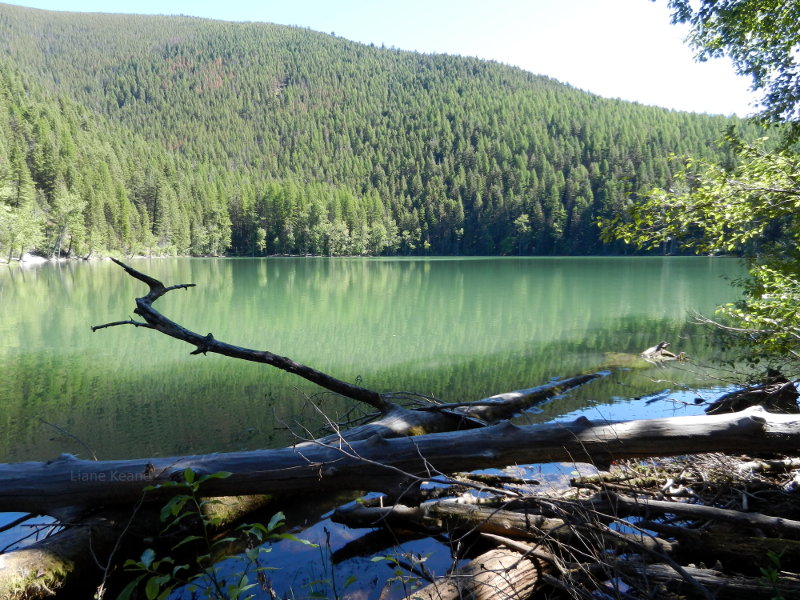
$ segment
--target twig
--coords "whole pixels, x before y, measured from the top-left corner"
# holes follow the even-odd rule
[[[91,456],[94,461],[99,461],[94,451],[84,442],[78,437],[60,426],[53,423],[47,421],[39,416],[39,421],[44,424],[54,428],[63,434],[75,440],[85,448],[89,452]]]
[[[113,565],[113,559],[120,547],[124,537],[133,524],[134,520],[144,501],[146,493],[142,493],[138,502],[134,507],[128,520],[123,530],[117,538],[113,547],[109,555],[105,566],[100,563],[91,546],[91,535],[89,538],[89,550],[95,562],[99,568],[103,569],[103,577],[97,589],[97,596],[98,600],[102,600],[105,593],[105,585],[107,581]]]
[[[4,525],[0,526],[0,532],[4,532],[9,530],[39,515],[35,513],[29,513],[10,522]]]

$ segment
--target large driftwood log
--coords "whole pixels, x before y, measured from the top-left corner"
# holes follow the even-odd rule
[[[0,597],[4,600],[32,600],[52,597],[57,593],[67,594],[71,597],[90,597],[100,583],[116,566],[116,562],[126,557],[125,552],[131,540],[156,536],[164,526],[159,517],[159,507],[138,504],[134,506],[115,507],[98,511],[75,521],[68,514],[75,511],[66,510],[60,517],[65,529],[36,543],[0,555]],[[267,505],[269,498],[261,496],[220,498],[218,503],[204,504],[202,511],[217,521],[211,533],[225,530],[244,516]]]
[[[7,600],[29,600],[52,597],[58,592],[74,593],[81,596],[88,595],[91,589],[77,589],[73,587],[87,580],[100,582],[104,568],[113,556],[131,518],[132,508],[119,508],[86,518],[79,523],[29,546],[0,555],[0,598]],[[140,512],[139,518],[157,525],[159,517],[151,510]]]
[[[577,387],[604,376],[605,371],[575,376],[550,382],[541,386],[499,394],[473,402],[445,404],[433,404],[412,409],[393,404],[378,419],[342,432],[338,432],[312,442],[299,443],[295,447],[302,447],[313,444],[363,441],[376,435],[387,438],[474,429],[495,423],[520,413],[528,408],[547,401]]]
[[[515,551],[503,548],[491,550],[479,556],[460,568],[454,573],[408,595],[406,600],[525,600],[531,597],[537,587],[541,586],[540,573],[545,569],[545,565],[536,559],[530,559]]]
[[[271,450],[179,457],[108,461],[84,461],[68,455],[47,463],[32,462],[0,465],[0,511],[21,510],[49,514],[63,507],[136,503],[148,486],[181,478],[187,467],[199,474],[232,473],[228,478],[208,480],[204,493],[223,496],[330,489],[387,491],[396,489],[398,483],[435,478],[439,473],[522,464],[561,461],[608,462],[617,459],[675,455],[716,451],[795,451],[800,449],[800,416],[771,414],[758,407],[737,413],[715,416],[696,416],[604,423],[581,418],[571,422],[519,427],[508,422],[476,430],[391,439],[376,436],[364,441]],[[166,488],[152,492],[153,500],[170,490]]]

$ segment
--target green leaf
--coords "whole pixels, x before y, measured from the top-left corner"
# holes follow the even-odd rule
[[[145,569],[149,569],[154,560],[156,556],[155,552],[152,548],[148,548],[144,550],[140,558],[140,562]]]
[[[155,600],[159,593],[160,589],[159,578],[155,576],[149,579],[145,587],[145,593],[147,600]]]
[[[190,535],[185,537],[175,545],[171,547],[173,551],[174,550],[188,543],[195,542],[193,541],[204,539],[198,535]]]
[[[250,548],[245,551],[245,554],[248,559],[252,561],[255,561],[258,557],[260,553],[260,548],[256,547],[257,548]]]
[[[271,537],[277,539],[283,539],[292,541],[311,547],[315,548],[319,546],[311,541],[296,537],[295,535],[288,533],[283,533],[281,534],[272,534]]]
[[[191,485],[195,482],[196,476],[195,472],[190,468],[188,467],[184,469],[183,475],[183,479],[187,484]]]
[[[176,516],[183,508],[185,504],[190,498],[190,496],[184,495],[177,495],[170,498],[166,504],[162,508],[160,514],[161,521],[166,521],[171,516]]]
[[[187,518],[197,517],[196,513],[192,512],[185,512],[172,519],[165,527],[165,531],[177,525],[182,521]]]
[[[278,512],[272,517],[267,527],[268,531],[270,532],[277,528],[281,526],[285,520],[285,516],[283,512]]]
[[[199,479],[201,483],[206,481],[210,479],[225,479],[231,476],[233,473],[225,471],[221,471],[215,473],[204,475]]]
[[[117,600],[128,600],[139,584],[146,575],[147,574],[141,574],[129,583],[122,591],[117,598]]]

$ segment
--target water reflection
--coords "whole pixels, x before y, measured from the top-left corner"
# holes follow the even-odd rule
[[[195,282],[198,287],[169,293],[156,307],[189,328],[240,345],[267,349],[379,390],[411,390],[452,401],[473,399],[603,367],[608,352],[635,353],[663,338],[699,360],[713,355],[702,331],[686,324],[687,310],[710,313],[715,305],[733,300],[736,293],[721,276],[735,277],[743,272],[735,261],[703,258],[457,259],[290,259],[220,260],[184,259],[137,261],[136,266],[169,284]],[[4,268],[0,273],[0,407],[0,460],[47,459],[64,450],[86,455],[80,444],[39,420],[54,422],[93,447],[100,458],[176,454],[283,445],[292,439],[285,427],[299,417],[308,421],[307,396],[320,390],[272,368],[214,356],[190,356],[191,347],[147,330],[123,326],[91,333],[90,325],[128,318],[145,287],[111,263],[45,265],[34,269]],[[663,374],[631,372],[596,385],[593,393],[609,398],[655,391]],[[550,416],[575,410],[588,390],[547,409]],[[689,386],[699,382],[697,374],[674,369],[670,377]],[[345,406],[324,395],[327,410],[335,412]]]

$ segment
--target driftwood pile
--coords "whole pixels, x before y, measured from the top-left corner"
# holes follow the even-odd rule
[[[413,591],[412,598],[529,598],[533,597],[708,598],[800,598],[800,494],[795,463],[788,457],[800,455],[800,414],[772,413],[757,405],[731,413],[744,405],[741,398],[716,407],[714,415],[619,422],[594,422],[582,417],[573,422],[517,427],[507,419],[522,410],[605,375],[597,372],[472,402],[402,406],[396,397],[355,386],[268,351],[241,348],[183,328],[155,310],[151,304],[170,291],[192,287],[189,283],[170,287],[119,262],[129,274],[149,286],[149,294],[136,300],[135,314],[141,317],[95,327],[130,325],[154,330],[194,345],[193,355],[211,352],[279,367],[377,410],[371,423],[283,449],[224,454],[95,462],[66,455],[47,463],[0,464],[0,510],[52,515],[66,525],[61,532],[41,542],[0,555],[0,598],[76,597],[77,591],[111,599],[127,578],[119,563],[159,536],[158,511],[175,488],[152,486],[182,480],[189,469],[198,476],[227,472],[229,477],[208,479],[201,491],[208,496],[226,497],[227,515],[218,522],[222,529],[264,502],[264,495],[349,491],[383,493],[379,500],[336,512],[334,519],[352,528],[366,527],[440,537],[452,546],[453,569],[437,578],[409,564],[409,577],[428,584]],[[561,492],[542,493],[529,481],[509,476],[504,466],[558,461],[590,463],[601,470],[597,475],[577,478]],[[749,399],[781,396],[780,408],[793,409],[794,382],[780,381],[750,392]],[[479,476],[469,471],[489,468],[497,471]],[[730,458],[743,453],[763,459]]]
[[[465,549],[470,563],[423,586],[426,574],[411,574],[419,587],[408,598],[436,599],[569,597],[574,598],[800,598],[800,502],[797,497],[799,460],[756,460],[717,453],[654,461],[620,461],[607,472],[574,478],[562,492],[520,492],[529,483],[501,473],[491,478],[461,475],[469,486],[491,486],[496,490],[465,501],[464,496],[428,500],[408,506],[399,502],[390,506],[367,505],[336,511],[332,519],[353,528],[376,527],[446,536],[454,547]],[[463,575],[484,572],[483,580]],[[513,493],[497,494],[497,489],[504,487]]]

